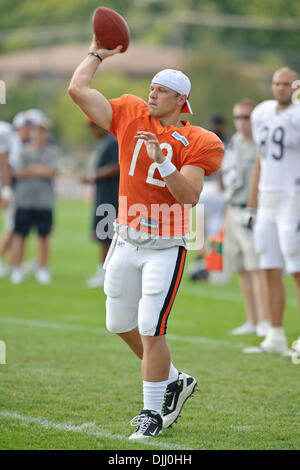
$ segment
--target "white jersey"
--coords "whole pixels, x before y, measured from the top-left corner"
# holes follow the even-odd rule
[[[2,153],[6,153],[10,151],[11,147],[12,126],[8,123],[3,121],[0,121],[0,154]]]
[[[300,191],[300,104],[292,104],[287,108],[283,110],[277,110],[278,101],[274,100],[267,100],[256,106],[251,115],[251,120],[254,139],[260,150],[260,158],[261,170],[259,186],[259,191]]]
[[[8,122],[0,121],[0,154],[8,152],[8,161],[10,168],[14,169],[17,168],[22,147],[23,144],[19,135]]]

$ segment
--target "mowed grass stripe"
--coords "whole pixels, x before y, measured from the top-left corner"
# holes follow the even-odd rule
[[[234,302],[243,303],[243,299],[242,294],[230,291],[219,291],[216,289],[212,292],[208,289],[202,287],[189,285],[185,285],[183,289],[183,295],[194,296],[196,297],[207,298],[214,300]],[[298,308],[297,298],[292,298],[288,297],[286,301],[286,307]]]
[[[89,422],[78,425],[73,423],[59,423],[40,418],[22,415],[17,413],[14,413],[4,410],[0,412],[0,417],[21,422],[23,426],[33,424],[46,429],[51,429],[59,431],[82,433],[100,438],[111,439],[122,441],[128,441],[128,436],[110,433],[100,430],[98,426],[94,423],[89,423]],[[147,439],[147,442],[142,442],[138,441],[138,444],[154,447],[157,449],[188,450],[193,450],[193,449],[167,442],[161,442],[156,439],[152,440]]]
[[[42,321],[30,320],[32,319],[0,317],[0,322],[5,324],[18,325],[25,325],[30,327],[43,328],[57,329],[63,331],[76,331],[81,332],[85,331],[89,333],[100,335],[109,335],[109,333],[106,329],[102,328],[98,328],[90,327],[83,325],[75,325],[56,322]],[[172,334],[167,334],[167,337],[170,341],[196,343],[210,345],[215,345],[231,347],[235,347],[239,348],[248,346],[243,343],[238,343],[206,337],[194,336],[196,337]]]

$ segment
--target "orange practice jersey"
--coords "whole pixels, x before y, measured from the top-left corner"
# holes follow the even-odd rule
[[[223,143],[215,134],[200,127],[190,125],[188,121],[182,121],[184,127],[167,126],[163,127],[158,119],[149,116],[147,102],[133,95],[124,95],[119,98],[110,100],[113,116],[110,131],[118,138],[119,146],[120,180],[119,195],[119,210],[117,222],[145,231],[164,236],[179,236],[186,235],[189,231],[189,215],[190,209],[187,210],[172,196],[158,170],[155,162],[149,157],[143,140],[134,138],[138,131],[146,131],[154,133],[157,137],[164,155],[172,161],[179,172],[184,165],[193,165],[205,169],[205,176],[219,170],[224,152]]]

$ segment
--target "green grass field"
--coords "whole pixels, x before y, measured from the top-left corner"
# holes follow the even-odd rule
[[[0,449],[108,449],[112,450],[161,449],[300,449],[300,421],[299,400],[300,366],[293,365],[290,359],[274,355],[242,355],[243,346],[259,344],[261,340],[255,336],[231,337],[227,332],[244,321],[244,311],[236,277],[224,286],[192,283],[185,276],[171,314],[168,331],[173,361],[177,368],[193,374],[198,379],[199,391],[187,403],[177,424],[165,431],[161,437],[146,444],[129,442],[127,438],[132,432],[129,422],[142,408],[142,387],[139,362],[120,339],[105,331],[105,297],[102,289],[86,289],[84,282],[95,270],[97,255],[97,246],[89,241],[90,208],[78,202],[59,202],[56,212],[56,229],[52,239],[52,265],[53,283],[48,286],[39,286],[33,277],[28,277],[22,285],[14,286],[6,279],[0,281],[0,339],[5,341],[7,349],[7,365],[0,365]],[[288,302],[285,319],[285,324],[289,342],[297,338],[300,329],[295,292],[291,279],[287,277]],[[27,258],[33,258],[35,245],[34,235],[30,237]]]

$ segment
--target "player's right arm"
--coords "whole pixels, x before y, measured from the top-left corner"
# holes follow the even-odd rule
[[[112,119],[112,109],[108,100],[97,90],[91,88],[92,81],[100,63],[100,60],[96,57],[89,54],[77,68],[74,73],[69,86],[68,92],[73,101],[80,107],[85,114],[99,126],[109,131]],[[123,46],[118,46],[112,50],[103,49],[94,37],[89,52],[96,52],[103,60],[120,52]]]
[[[252,230],[255,222],[257,206],[258,206],[258,191],[260,176],[260,153],[258,153],[255,165],[253,171],[251,179],[250,188],[250,194],[248,200],[247,206],[244,212],[243,227],[248,230]]]
[[[258,201],[258,189],[260,177],[260,154],[258,153],[255,165],[253,171],[251,179],[250,188],[250,193],[248,201],[247,207],[253,209],[257,209]]]

